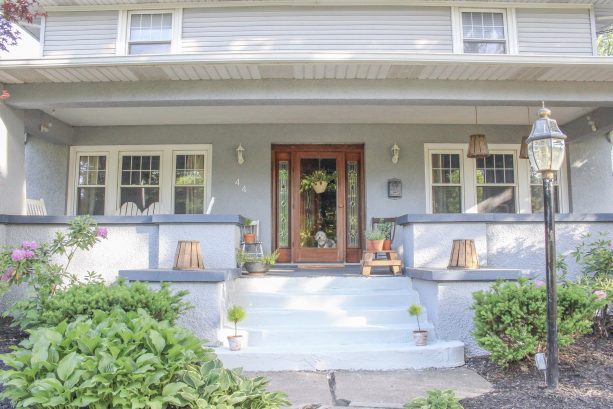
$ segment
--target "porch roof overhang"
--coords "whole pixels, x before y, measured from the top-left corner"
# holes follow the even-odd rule
[[[27,60],[0,60],[0,82],[7,84],[52,83],[88,83],[111,82],[167,81],[288,79],[303,80],[338,79],[374,79],[435,80],[572,82],[613,82],[613,57],[584,57],[505,55],[413,54],[389,52],[368,52],[352,53],[338,52],[285,53],[271,52],[243,53],[245,52],[140,56],[83,57],[77,58],[43,58]]]

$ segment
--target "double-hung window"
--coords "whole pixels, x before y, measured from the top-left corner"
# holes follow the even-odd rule
[[[121,154],[121,179],[120,183],[119,208],[127,203],[134,203],[140,211],[143,211],[153,204],[160,201],[160,154]]]
[[[206,184],[206,155],[203,151],[202,153],[178,153],[174,155],[175,168],[173,185],[174,205],[174,214],[191,214],[204,213],[205,208]]]
[[[463,209],[462,190],[462,175],[461,152],[430,152],[431,182],[432,213],[461,213]]]
[[[515,170],[515,160],[513,151],[508,153],[493,153],[486,158],[476,159],[476,182],[477,208],[479,213],[516,213],[516,204],[517,190]]]
[[[107,156],[104,154],[91,154],[79,154],[77,157],[78,166],[76,188],[76,215],[104,215],[107,175]]]
[[[173,12],[131,12],[128,17],[129,18],[128,37],[128,54],[132,55],[145,54],[165,54],[170,53],[172,49],[173,33]]]
[[[493,54],[507,54],[507,30],[505,26],[505,13],[502,11],[461,11],[463,49],[464,53]]]

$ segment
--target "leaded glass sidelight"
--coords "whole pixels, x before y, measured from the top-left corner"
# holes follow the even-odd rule
[[[278,161],[278,175],[277,198],[278,202],[277,211],[278,212],[277,217],[278,222],[277,231],[277,235],[278,247],[289,247],[289,161]]]
[[[354,248],[360,247],[360,228],[359,226],[360,214],[359,169],[359,165],[358,161],[347,161],[347,188],[346,186],[347,196],[347,247]]]

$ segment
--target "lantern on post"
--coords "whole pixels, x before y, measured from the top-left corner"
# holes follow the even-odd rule
[[[551,111],[545,107],[543,102],[543,106],[538,113],[539,118],[534,122],[531,133],[527,140],[529,158],[532,168],[542,175],[545,231],[546,275],[547,305],[547,366],[546,371],[547,385],[552,388],[557,388],[559,378],[558,353],[557,307],[556,258],[554,205],[554,181],[555,175],[560,169],[564,160],[566,135],[559,128],[556,121],[550,118]]]

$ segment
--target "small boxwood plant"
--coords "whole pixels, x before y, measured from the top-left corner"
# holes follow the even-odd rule
[[[418,329],[420,331],[421,331],[419,317],[423,312],[423,307],[419,304],[413,304],[409,307],[408,312],[409,314],[417,319]]]
[[[244,308],[241,306],[235,305],[230,308],[227,313],[227,317],[228,321],[230,321],[234,323],[235,335],[233,336],[238,336],[237,327],[238,322],[240,322],[244,320],[246,316],[246,312]]]

